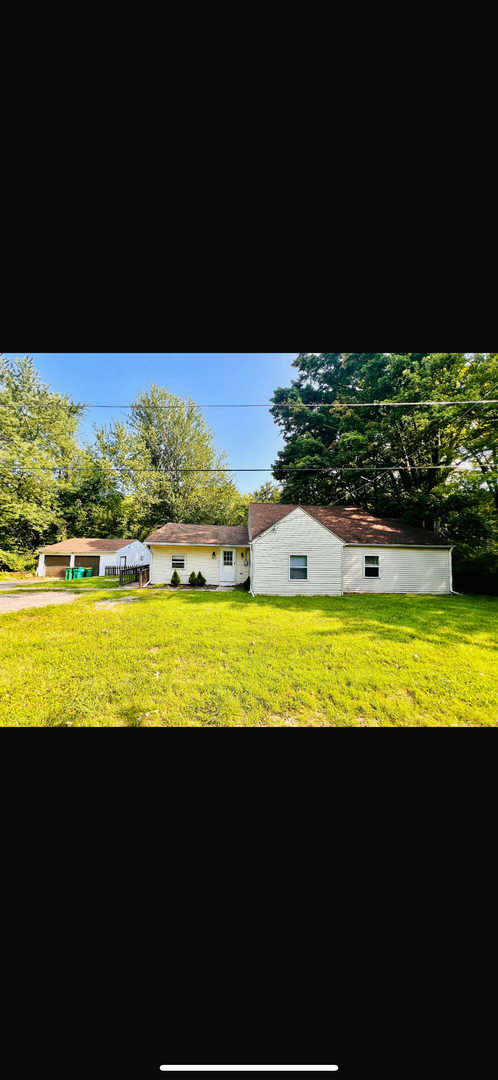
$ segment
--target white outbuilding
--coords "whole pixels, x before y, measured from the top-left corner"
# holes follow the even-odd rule
[[[125,539],[74,538],[38,549],[39,559],[37,577],[65,578],[66,567],[80,567],[91,568],[93,576],[106,576],[106,567],[115,567],[117,573],[120,566],[129,566],[145,565],[149,563],[149,550],[138,540]]]

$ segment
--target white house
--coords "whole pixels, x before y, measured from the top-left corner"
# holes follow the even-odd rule
[[[253,595],[338,595],[355,592],[435,593],[442,594],[452,592],[451,545],[431,531],[411,526],[397,519],[375,517],[354,506],[308,506],[251,503],[247,527],[168,524],[151,534],[144,542],[150,550],[150,582],[168,584],[176,568],[182,582],[187,584],[190,573],[201,571],[208,584],[233,587],[249,577]]]
[[[244,526],[187,525],[180,523],[170,523],[157,530],[144,541],[150,551],[150,583],[169,584],[173,573],[176,569],[182,582],[186,584],[192,571],[201,572],[209,585],[220,585],[233,586],[244,582],[249,575],[250,545],[248,528]]]
[[[106,566],[115,566],[118,570],[120,565],[134,566],[140,564],[149,564],[149,552],[147,547],[138,540],[120,539],[73,538],[38,549],[39,559],[37,575],[43,577],[64,578],[66,567],[80,566],[92,568],[92,576],[104,576]]]

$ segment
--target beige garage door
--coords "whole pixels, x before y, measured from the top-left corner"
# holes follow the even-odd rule
[[[70,556],[54,555],[45,555],[45,576],[53,578],[65,578],[65,568],[70,565]]]

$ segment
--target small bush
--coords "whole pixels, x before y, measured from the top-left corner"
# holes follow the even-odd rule
[[[196,582],[197,586],[201,586],[202,587],[206,585],[206,580],[200,571],[197,575]]]
[[[189,577],[189,581],[190,585],[194,586],[197,585],[197,577],[195,571],[192,571]]]
[[[176,587],[180,585],[181,584],[181,580],[179,575],[177,571],[175,569],[174,571],[171,580],[171,585],[172,585]]]

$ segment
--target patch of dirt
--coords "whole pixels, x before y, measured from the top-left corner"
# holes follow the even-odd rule
[[[11,594],[4,597],[0,596],[0,614],[15,612],[23,609],[44,607],[50,605],[64,604],[71,603],[76,599],[78,595],[58,592],[45,592],[42,594]]]
[[[139,597],[124,597],[126,598],[108,599],[99,601],[95,601],[95,606],[100,609],[101,608],[113,609],[120,603],[132,603],[139,602]]]

